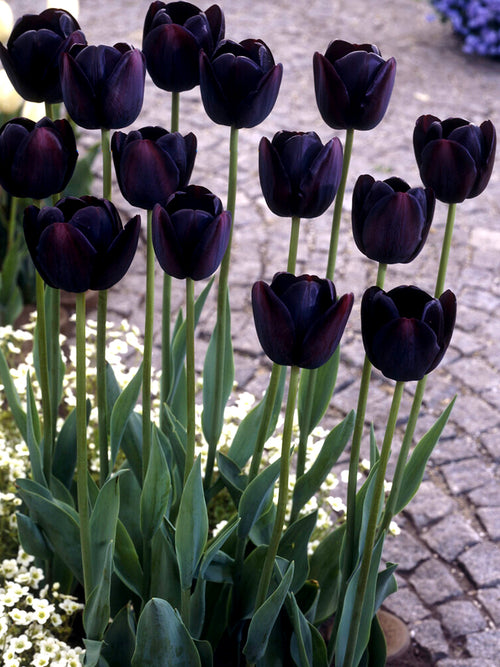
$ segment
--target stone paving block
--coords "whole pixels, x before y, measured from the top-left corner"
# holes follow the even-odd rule
[[[485,631],[471,634],[467,637],[467,649],[473,658],[479,658],[491,660],[498,660],[500,653],[500,630]]]
[[[429,546],[443,558],[450,563],[467,547],[479,543],[481,538],[477,533],[464,518],[460,513],[453,513],[443,519],[426,531],[422,533],[422,537]]]
[[[500,432],[490,432],[483,434],[481,438],[481,442],[491,456],[496,462],[500,462]],[[497,494],[500,503],[500,488]]]
[[[400,534],[394,537],[388,536],[385,541],[383,553],[383,559],[398,564],[398,570],[402,572],[406,572],[414,569],[418,564],[427,559],[430,555],[423,545],[406,531],[402,531]]]
[[[456,637],[483,630],[487,627],[487,621],[478,608],[472,601],[466,600],[454,600],[439,606],[437,609],[441,616],[441,621],[444,628],[452,637]]]
[[[500,494],[498,481],[494,480],[489,483],[474,490],[468,494],[468,496],[472,503],[477,506],[500,507]]]
[[[472,437],[461,435],[452,437],[441,437],[431,455],[431,461],[438,465],[446,463],[455,462],[480,455],[477,442]],[[449,432],[451,424],[446,425],[445,433]]]
[[[461,586],[446,566],[436,558],[431,558],[420,565],[412,575],[412,583],[418,595],[426,605],[431,605],[443,602],[459,595],[463,592]]]
[[[500,582],[500,546],[489,542],[484,542],[472,547],[460,556],[458,560],[465,568],[468,574],[477,587],[495,586]]]
[[[426,526],[442,518],[453,511],[457,503],[446,494],[432,481],[423,481],[421,484],[417,493],[405,510],[405,513],[409,514],[415,525],[419,528]]]
[[[495,623],[500,626],[500,590],[499,586],[494,588],[488,588],[480,589],[477,594],[478,599],[482,604]]]
[[[416,642],[421,646],[426,648],[431,654],[432,659],[435,661],[448,656],[449,652],[449,647],[439,622],[434,619],[428,619],[414,625],[412,633]]]
[[[477,514],[482,524],[485,528],[490,538],[496,541],[500,540],[500,510],[496,507],[486,507],[478,510]]]
[[[403,588],[387,598],[384,602],[384,608],[393,613],[406,623],[410,624],[424,619],[430,615],[430,611],[426,608],[415,594],[408,588]]]
[[[498,663],[494,660],[470,659],[449,659],[447,658],[443,660],[439,660],[436,664],[436,667],[498,667]]]
[[[490,469],[486,467],[483,460],[478,457],[451,463],[441,466],[441,470],[453,495],[458,495],[476,488],[491,481],[493,476]]]

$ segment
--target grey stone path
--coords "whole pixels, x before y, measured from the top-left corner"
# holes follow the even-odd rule
[[[285,70],[279,100],[270,117],[256,129],[240,131],[240,168],[231,281],[236,373],[238,386],[259,395],[265,386],[269,367],[255,337],[249,299],[250,285],[257,279],[271,280],[273,273],[286,267],[289,224],[267,211],[258,183],[257,148],[260,137],[281,129],[316,130],[325,141],[335,133],[322,122],[314,101],[312,70],[313,51],[324,51],[333,38],[378,44],[384,57],[395,56],[398,63],[395,91],[386,117],[375,130],[355,136],[335,280],[339,293],[353,290],[357,302],[342,342],[342,361],[331,413],[332,421],[356,405],[362,354],[358,307],[364,289],[375,281],[375,269],[357,250],[351,238],[349,212],[352,187],[359,173],[370,173],[380,179],[396,174],[415,186],[420,183],[411,145],[414,122],[419,115],[429,112],[439,117],[462,116],[478,124],[489,117],[500,131],[500,63],[464,55],[449,26],[428,18],[433,14],[426,0],[348,0],[275,0],[227,0],[221,3],[226,15],[226,35],[232,39],[263,38]],[[500,349],[499,345],[500,265],[500,170],[497,166],[485,193],[459,206],[446,286],[458,295],[457,326],[448,354],[429,382],[417,435],[422,435],[453,395],[459,396],[443,438],[433,455],[422,488],[400,521],[401,536],[388,540],[385,558],[398,563],[400,590],[386,605],[408,623],[425,665],[486,667],[500,664],[500,535],[498,465],[500,457]],[[181,132],[194,131],[198,138],[198,155],[192,182],[205,185],[226,200],[228,129],[216,126],[205,117],[197,90],[181,95]],[[131,42],[140,48],[143,18],[150,3],[146,0],[81,0],[80,22],[91,43]],[[432,293],[446,214],[445,205],[438,204],[428,245],[414,263],[388,270],[386,288],[410,282]],[[136,258],[131,271],[110,295],[110,319],[126,317],[142,328],[145,266],[143,251]],[[302,224],[298,271],[325,273],[331,210],[320,219]],[[157,124],[169,127],[170,95],[154,89],[149,80],[144,110],[136,126]],[[382,425],[387,414],[390,384],[376,374],[366,418]],[[201,323],[197,346],[201,360],[212,321],[208,315]],[[42,10],[44,2],[15,0],[15,11]],[[402,422],[409,409],[410,396],[402,406]],[[175,296],[178,305],[183,301],[181,289]],[[160,308],[157,304],[156,320],[159,324]]]

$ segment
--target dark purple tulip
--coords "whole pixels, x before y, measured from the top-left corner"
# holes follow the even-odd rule
[[[268,206],[272,212],[279,216],[312,218],[320,216],[331,204],[337,191],[341,179],[343,150],[339,138],[331,139],[324,147],[316,132],[301,132],[279,131],[273,138],[271,143],[267,138],[262,138],[259,147],[259,170],[261,187]]]
[[[412,188],[402,179],[394,177],[379,182],[369,175],[361,175],[356,182],[353,193],[352,216],[352,227],[354,239],[359,250],[372,260],[386,264],[410,262],[419,254],[426,240],[432,221],[435,205],[435,198],[432,190],[428,188]]]
[[[27,14],[18,19],[15,24],[6,46],[0,43],[0,59],[15,89],[24,99],[35,102],[58,103],[62,101],[62,94],[59,67],[59,61],[61,54],[69,49],[74,43],[85,44],[86,40],[77,22],[72,15],[62,9],[48,9],[38,14]]]
[[[118,129],[128,126],[134,122],[140,113],[143,102],[145,78],[145,58],[141,51],[123,43],[117,43],[114,47],[102,45],[85,47],[78,45],[73,46],[69,52],[63,54],[61,64],[61,78],[64,103],[72,119],[80,126],[87,129]]]
[[[317,104],[321,115],[326,124],[335,129],[370,130],[380,123],[387,109],[395,80],[396,62],[393,57],[384,62],[376,45],[364,44],[352,44],[342,40],[334,40],[328,47],[324,56],[316,51],[313,58],[314,80]]]
[[[364,294],[361,306],[361,319],[363,342],[367,356],[371,363],[387,377],[397,381],[420,380],[440,363],[450,342],[455,322],[456,310],[456,297],[449,289],[438,300],[415,286],[400,286],[386,293],[378,287],[371,287]]]
[[[189,133],[184,137],[178,132],[171,133],[160,127],[145,127],[127,134],[118,131],[113,134],[111,145],[114,163],[120,190],[127,201],[134,206],[151,210],[157,202],[164,206],[173,193],[187,186],[194,164],[197,142],[194,133]]]
[[[231,213],[223,210],[222,201],[204,187],[193,185],[172,195],[164,208],[158,204],[153,208],[152,225],[152,240],[156,256],[163,270],[170,276],[180,279],[189,278],[196,280],[207,278],[215,272],[221,262],[229,242],[231,227]]]
[[[106,290],[121,280],[130,266],[136,250],[140,231],[140,216],[135,216],[123,227],[117,210],[110,201],[89,196],[79,198],[69,197],[60,200],[55,206],[39,209],[35,206],[28,207],[24,214],[24,232],[27,246],[34,264],[44,281],[50,286],[72,292],[83,292],[89,290]]]
[[[181,92],[191,89],[200,83],[199,55],[202,48],[210,57],[219,42],[224,37],[225,23],[222,9],[216,4],[203,11],[191,3],[181,1],[168,3],[157,0],[150,5],[145,20],[143,34],[143,51],[146,58],[148,72],[156,86],[170,92]]]
[[[312,369],[322,366],[332,356],[340,341],[353,305],[353,294],[346,294],[337,300],[335,286],[330,280],[311,275],[302,275],[297,277],[290,273],[282,272],[275,275],[270,286],[262,281],[256,282],[252,289],[252,302],[255,325],[260,343],[265,353],[274,363]]]
[[[423,115],[417,119],[413,137],[415,155],[423,183],[434,190],[437,199],[446,203],[461,203],[464,199],[478,196],[488,184],[494,164],[496,144],[496,130],[491,121],[484,121],[479,127],[462,118],[451,118],[441,121],[433,115]]]
[[[200,83],[202,100],[207,114],[215,123],[238,128],[248,128],[256,126],[268,116],[276,101],[282,77],[282,64],[276,65],[269,49],[262,40],[248,39],[238,43],[228,40],[223,40],[216,49],[211,58],[202,50],[200,57]]]
[[[63,191],[72,176],[78,156],[73,130],[67,120],[52,121],[46,117],[37,122],[24,118],[15,118],[4,124],[0,129],[0,185],[13,196],[37,199],[42,199]]]

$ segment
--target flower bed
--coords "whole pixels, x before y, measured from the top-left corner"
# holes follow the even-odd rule
[[[468,53],[473,53],[484,56],[500,57],[500,0],[431,0],[432,4],[444,19],[450,21],[455,32],[463,38],[463,52]]]

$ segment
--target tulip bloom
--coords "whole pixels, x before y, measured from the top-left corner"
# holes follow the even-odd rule
[[[170,133],[160,127],[145,127],[127,134],[115,132],[112,138],[111,146],[118,183],[123,196],[131,205],[151,210],[157,202],[164,206],[169,198],[174,192],[187,186],[194,164],[197,142],[194,133],[189,133],[184,137],[178,132]]]
[[[27,207],[24,216],[24,232],[27,246],[34,264],[44,281],[50,286],[72,292],[83,292],[89,290],[106,290],[121,280],[130,266],[136,250],[140,231],[140,216],[135,216],[123,227],[117,210],[110,201],[89,196],[79,198],[69,197],[60,200],[54,207],[45,207],[40,210],[35,206]]]
[[[423,115],[417,119],[413,137],[414,150],[423,184],[433,189],[438,200],[447,203],[461,203],[464,199],[478,196],[488,184],[494,164],[496,144],[496,130],[491,121],[485,121],[478,127],[461,118],[451,118],[441,121],[433,115]]]
[[[315,52],[313,60],[315,92],[318,107],[321,115],[326,124],[335,129],[370,130],[380,123],[387,109],[395,80],[396,62],[393,57],[384,62],[377,47],[369,44],[352,44],[342,40],[334,40],[329,46],[325,55]]]
[[[0,59],[12,83],[17,91],[24,99],[35,102],[60,103],[63,98],[61,87],[59,64],[60,56],[74,44],[86,44],[86,40],[77,22],[72,15],[62,9],[48,9],[38,14],[23,15],[15,24],[6,46],[0,43]]]
[[[73,130],[66,119],[53,121],[44,118],[37,122],[24,118],[16,118],[4,124],[0,130],[0,185],[13,196],[37,199],[43,199],[64,190],[73,173],[78,155]]]
[[[339,138],[331,139],[324,147],[316,132],[299,132],[279,131],[273,138],[271,143],[267,138],[262,138],[259,147],[259,170],[261,187],[268,206],[275,215],[288,217],[293,216],[308,218],[318,217],[331,205],[336,193],[341,179],[343,150]]]
[[[87,129],[117,129],[125,127],[133,123],[140,113],[143,102],[145,78],[145,60],[142,52],[126,44],[118,43],[114,47],[102,45],[96,46],[88,46],[74,45],[69,52],[63,54],[61,64],[61,79],[64,103],[72,119],[80,126]]]
[[[224,211],[221,200],[204,187],[193,185],[171,196],[164,208],[158,204],[153,208],[152,225],[152,241],[156,256],[163,270],[170,276],[180,279],[190,278],[197,281],[206,278],[215,272],[221,262],[229,242],[232,221],[230,212]]]
[[[223,39],[225,30],[224,14],[218,5],[213,5],[204,11],[190,3],[181,1],[166,3],[157,0],[150,5],[145,20],[143,34],[143,51],[146,58],[148,72],[156,86],[170,92],[181,92],[191,89],[200,83],[199,55],[202,48],[210,57],[218,43]]]
[[[228,40],[223,40],[216,49],[211,58],[203,50],[200,55],[200,83],[202,100],[207,114],[214,123],[239,128],[250,128],[256,126],[268,116],[276,101],[282,77],[282,64],[275,65],[273,57],[268,47],[260,40],[248,39],[238,43]]]
[[[364,294],[361,306],[361,321],[363,342],[367,356],[371,363],[387,377],[397,381],[420,380],[440,363],[450,342],[455,322],[456,312],[456,297],[449,289],[438,300],[415,286],[400,286],[386,293],[378,287],[371,287]]]
[[[432,221],[435,205],[435,196],[430,188],[412,188],[403,180],[395,177],[377,182],[371,175],[363,175],[358,178],[353,192],[352,219],[353,236],[359,250],[372,260],[387,264],[410,262],[418,255],[425,243]]]
[[[312,369],[322,366],[332,356],[340,341],[353,305],[353,294],[346,294],[337,300],[335,287],[332,281],[309,275],[302,275],[297,277],[290,273],[282,272],[275,275],[270,286],[262,281],[256,282],[252,289],[252,304],[256,330],[261,346],[266,354],[274,363]]]

